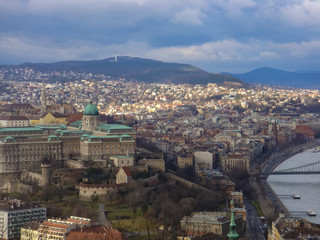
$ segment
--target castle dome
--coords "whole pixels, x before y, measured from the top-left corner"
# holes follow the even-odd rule
[[[99,115],[99,111],[96,105],[92,104],[92,102],[89,102],[91,103],[87,105],[84,110],[83,114],[86,115]]]

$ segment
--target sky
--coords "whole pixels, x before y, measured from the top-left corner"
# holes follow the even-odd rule
[[[162,61],[191,64],[207,71],[215,73],[221,72],[244,73],[260,67],[270,67],[292,71],[301,71],[305,70],[320,71],[320,0],[0,0],[0,64],[20,64],[26,62],[54,62],[68,60],[93,60],[102,59],[114,56],[115,52],[120,56],[126,56],[146,58]]]

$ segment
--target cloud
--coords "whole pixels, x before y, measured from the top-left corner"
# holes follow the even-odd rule
[[[148,57],[157,59],[159,60],[172,62],[174,61],[191,63],[196,65],[200,63],[209,71],[208,65],[218,65],[222,68],[218,71],[224,71],[229,70],[235,66],[240,66],[244,67],[248,70],[250,70],[250,66],[254,67],[271,66],[279,68],[290,69],[295,70],[303,68],[308,69],[317,69],[318,64],[313,60],[320,58],[320,41],[312,41],[296,43],[294,42],[278,43],[267,41],[255,40],[251,40],[245,43],[240,42],[233,39],[226,39],[222,41],[209,42],[199,45],[180,47],[171,47],[155,49],[152,49],[145,53]]]
[[[4,61],[1,58],[12,58],[19,57],[22,61],[13,63],[21,63],[25,61],[32,62],[52,62],[66,60],[86,60],[101,59],[112,56],[117,49],[118,51],[118,55],[139,56],[143,56],[144,51],[150,48],[145,42],[131,42],[129,41],[122,45],[103,45],[92,42],[71,41],[67,45],[67,47],[54,43],[49,39],[40,39],[36,40],[28,39],[21,39],[9,36],[0,37],[0,61]]]
[[[318,66],[316,59],[319,60],[320,52],[320,40],[304,41],[299,43],[293,42],[278,43],[270,41],[264,41],[253,39],[246,42],[241,42],[234,39],[226,39],[219,41],[212,41],[201,44],[185,46],[155,47],[144,41],[130,41],[120,44],[102,44],[94,42],[74,41],[70,41],[65,44],[54,43],[49,39],[21,39],[10,36],[2,36],[0,39],[0,62],[4,59],[17,58],[21,59],[20,63],[25,61],[38,62],[51,62],[65,60],[82,60],[101,59],[112,56],[117,49],[119,55],[123,55],[149,58],[169,62],[175,62],[196,64],[211,63],[220,64],[226,68],[229,66],[251,64],[262,66],[273,64],[275,67],[288,66],[294,68],[303,62],[307,67],[308,63],[310,68],[317,68]]]
[[[197,0],[163,0],[159,1],[141,0],[12,0],[0,0],[0,63],[31,61],[42,61],[47,62],[74,59],[99,59],[112,56],[117,48],[119,54],[141,57],[146,57],[171,62],[184,62],[205,66],[208,71],[213,64],[224,69],[240,66],[246,68],[255,64],[262,66],[269,65],[286,66],[307,69],[308,63],[311,68],[319,68],[320,47],[320,1],[314,0]]]
[[[310,41],[304,41],[300,43],[296,43],[284,44],[284,46],[283,47],[287,49],[292,57],[301,58],[301,59],[305,59],[309,57],[316,57],[320,58],[320,40],[314,40]]]
[[[175,14],[175,16],[172,20],[172,22],[177,23],[182,23],[194,25],[202,25],[203,23],[201,19],[202,18],[206,17],[205,16],[199,9],[195,9],[187,8]]]
[[[275,53],[271,51],[263,51],[259,53],[258,58],[259,59],[273,59],[278,58],[278,55]]]
[[[291,4],[290,4],[280,8],[279,11],[282,17],[287,23],[296,27],[315,26],[320,26],[320,1],[315,1],[303,0],[297,3]]]
[[[251,49],[255,47],[250,44],[244,44],[236,41],[232,39],[225,39],[227,40],[212,42],[208,42],[200,45],[196,45],[183,47],[171,47],[155,49],[150,51],[149,52],[150,57],[157,57],[166,61],[170,59],[177,61],[183,59],[189,61],[205,61],[203,60],[212,61],[218,61],[245,60],[246,58],[244,53]]]
[[[245,8],[252,8],[256,6],[258,4],[253,0],[227,0],[229,1],[223,0],[218,0],[213,3],[216,5],[216,6],[224,10],[228,16],[228,17],[232,18],[236,18],[242,16],[242,10]]]

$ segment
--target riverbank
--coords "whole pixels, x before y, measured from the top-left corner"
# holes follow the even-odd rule
[[[275,220],[280,214],[284,214],[286,216],[292,216],[288,210],[281,200],[270,186],[267,181],[268,176],[266,177],[257,179],[256,184],[254,186],[258,194],[257,195],[258,200],[263,210],[265,215],[268,220]],[[262,173],[271,172],[279,165],[293,156],[299,153],[318,146],[320,145],[320,139],[313,140],[314,141],[294,146],[289,147],[271,155],[262,163],[260,168]]]
[[[268,179],[268,183],[278,197],[288,210],[289,216],[300,217],[306,218],[309,221],[316,223],[320,223],[320,219],[319,215],[320,211],[320,207],[318,203],[318,199],[320,198],[320,194],[319,190],[320,184],[320,175],[271,175]],[[284,162],[275,169],[276,171],[284,169],[299,167],[299,166],[311,164],[319,162],[320,152],[314,152],[313,149],[310,149],[293,156],[289,159]],[[310,210],[316,211],[317,216],[310,216],[306,213]],[[300,199],[293,199],[292,194],[298,194],[300,197]]]

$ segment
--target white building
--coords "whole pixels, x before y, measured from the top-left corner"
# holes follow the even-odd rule
[[[66,239],[67,234],[72,230],[85,228],[90,227],[92,223],[91,219],[73,216],[72,216],[65,220],[57,219],[49,219],[41,223],[35,224],[29,224],[21,228],[21,235],[20,239],[23,240],[37,239],[48,240],[62,240]]]
[[[214,155],[216,153],[212,153],[208,151],[196,151],[195,150],[194,155],[195,164],[205,165],[207,166],[206,169],[210,169],[210,171],[213,167]]]
[[[29,125],[29,119],[27,117],[23,116],[0,116],[0,127],[28,127]]]
[[[157,147],[163,152],[166,153],[170,152],[169,151],[169,143],[167,142],[160,141],[156,142]]]
[[[124,184],[129,183],[132,179],[132,177],[130,171],[128,167],[121,167],[116,175],[116,184]]]

